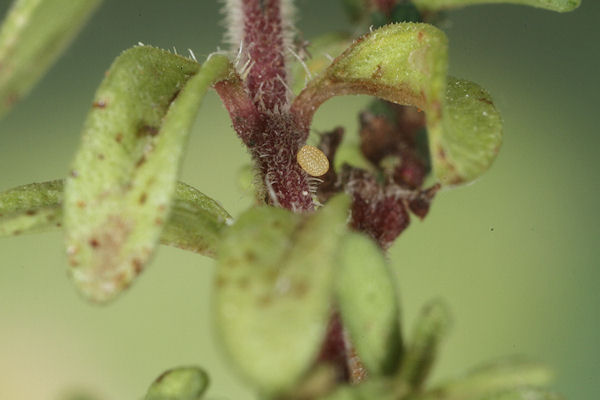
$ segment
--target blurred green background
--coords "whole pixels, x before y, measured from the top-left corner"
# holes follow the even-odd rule
[[[426,221],[414,221],[391,250],[390,258],[400,286],[406,330],[425,301],[438,295],[449,301],[456,321],[433,379],[452,377],[483,361],[504,355],[526,354],[547,362],[558,372],[554,387],[572,400],[600,399],[600,262],[598,129],[597,124],[600,58],[597,40],[600,35],[600,2],[587,0],[578,11],[565,15],[518,6],[480,6],[451,12],[445,27],[450,39],[451,73],[480,83],[492,93],[505,121],[505,143],[493,168],[475,184],[440,193]],[[81,300],[68,280],[60,233],[0,239],[0,400],[57,400],[72,390],[85,390],[103,399],[139,399],[155,376],[170,367],[186,364],[204,365],[212,377],[209,400],[243,400],[254,398],[228,369],[211,326],[210,293],[213,264],[209,258],[161,246],[152,264],[130,291],[108,307],[91,306]],[[26,100],[0,123],[0,190],[26,183],[64,177],[79,141],[79,131],[96,88],[114,57],[139,41],[164,48],[191,49],[202,59],[222,42],[220,4],[212,0],[180,0],[173,2],[154,0],[107,0],[73,45]],[[182,179],[218,200],[235,216],[252,202],[236,188],[236,175],[250,158],[230,128],[228,116],[213,93],[201,109],[184,162]],[[307,39],[334,29],[349,28],[337,0],[299,0],[299,26]],[[341,123],[348,128],[348,139],[356,137],[356,112],[369,100],[360,96],[332,99],[317,114],[314,129],[325,130]],[[9,1],[0,0],[0,13],[5,14]]]

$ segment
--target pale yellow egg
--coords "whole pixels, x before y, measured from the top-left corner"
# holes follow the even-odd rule
[[[306,145],[301,148],[297,154],[297,160],[302,169],[309,175],[317,177],[326,174],[329,168],[329,161],[323,152],[314,146]]]

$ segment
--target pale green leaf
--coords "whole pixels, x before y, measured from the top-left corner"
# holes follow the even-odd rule
[[[437,11],[473,5],[506,3],[530,6],[554,11],[561,12],[566,12],[574,10],[581,4],[581,0],[412,0],[415,5],[421,10],[426,11]]]
[[[411,388],[418,389],[422,387],[435,361],[440,343],[446,336],[450,323],[450,314],[446,304],[439,300],[434,300],[427,304],[423,309],[418,317],[403,358],[400,373],[400,379],[408,384]]]
[[[160,243],[196,252],[203,255],[214,256],[223,228],[231,222],[231,217],[217,202],[193,188],[183,183],[178,182],[176,188],[171,211],[166,225],[161,235]],[[0,237],[39,232],[59,228],[62,224],[63,180],[26,185],[11,189],[0,194]]]
[[[11,7],[0,28],[0,117],[9,110],[13,104],[25,96],[77,34],[88,18],[102,0],[15,0]]]
[[[506,391],[490,395],[487,395],[475,400],[564,400],[563,396],[542,389],[536,388],[526,387]]]
[[[371,240],[364,236],[354,233],[349,235],[342,241],[339,254],[339,270],[336,276],[336,289],[337,299],[344,325],[361,360],[365,365],[371,376],[389,374],[395,371],[402,351],[402,346],[400,333],[399,310],[394,279],[389,270],[382,252]]]
[[[449,77],[446,92],[446,106],[443,118],[442,133],[437,135],[437,129],[430,132],[430,146],[433,153],[434,167],[437,176],[446,183],[459,183],[473,181],[493,163],[502,142],[502,120],[500,114],[495,108],[489,94],[477,84],[468,81],[456,79]]]
[[[489,168],[501,143],[502,124],[488,94],[476,85],[468,82],[451,79],[447,86],[447,39],[442,31],[428,24],[412,23],[400,23],[386,26],[360,38],[322,73],[310,82],[294,101],[292,108],[303,125],[309,126],[313,115],[320,104],[333,96],[351,94],[367,94],[400,104],[419,107],[426,112],[431,156],[437,178],[444,184],[458,184],[472,181]]]
[[[78,152],[65,188],[65,219],[67,250],[71,267],[70,272],[77,286],[84,295],[93,301],[102,302],[110,300],[132,283],[152,254],[168,216],[183,148],[200,103],[208,87],[216,81],[227,76],[230,62],[223,56],[213,56],[199,69],[198,63],[156,48],[141,46],[128,50],[116,59],[96,94],[94,106],[85,123],[82,144]]]
[[[548,384],[551,380],[553,375],[544,365],[521,358],[508,358],[476,368],[464,376],[441,385],[433,389],[424,396],[422,400],[481,400],[486,396],[506,390],[510,390],[522,387],[541,387]]]
[[[261,391],[270,393],[283,391],[293,386],[314,361],[324,337],[331,310],[333,291],[333,278],[339,241],[344,234],[349,200],[343,195],[331,199],[324,208],[309,216],[294,214],[286,210],[270,207],[254,208],[243,214],[227,232],[218,253],[218,267],[216,281],[216,311],[219,334],[231,359],[241,374]]]
[[[200,400],[208,387],[209,381],[208,375],[201,369],[196,367],[181,367],[167,371],[159,376],[150,387],[144,399],[145,400]]]
[[[321,400],[398,400],[403,399],[407,392],[407,388],[389,379],[378,379],[370,379],[365,382],[355,386],[345,385],[340,387],[331,394],[320,399]]]
[[[0,237],[28,233],[41,232],[62,226],[62,209],[61,205],[63,196],[63,180],[58,180],[41,183],[35,183],[14,188],[4,192],[0,193]]]
[[[215,256],[217,247],[220,242],[223,228],[233,222],[231,216],[214,200],[190,186],[179,182],[176,187],[169,217],[160,237],[161,244],[169,245],[209,256]]]

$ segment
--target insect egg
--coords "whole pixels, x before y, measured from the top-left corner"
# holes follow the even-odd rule
[[[323,152],[314,146],[305,145],[297,152],[297,160],[302,169],[308,174],[315,177],[324,175],[329,170],[329,161]]]

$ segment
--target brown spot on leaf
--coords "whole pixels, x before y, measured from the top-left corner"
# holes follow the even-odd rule
[[[70,172],[70,176],[73,178],[77,178],[79,175],[79,173],[75,170],[71,170]]]
[[[139,198],[139,204],[143,204],[145,203],[147,199],[147,195],[146,193],[142,193]]]
[[[488,99],[481,97],[483,98],[479,98],[478,100],[484,103],[491,105],[493,105],[493,102]]]
[[[102,100],[97,101],[93,102],[92,107],[95,108],[100,109],[104,109],[107,105],[106,101]]]
[[[227,280],[224,278],[220,276],[216,278],[216,285],[218,288],[222,288],[227,284]]]
[[[162,218],[158,217],[155,220],[155,225],[159,226],[164,224],[164,220]]]
[[[122,133],[118,133],[115,137],[115,141],[118,143],[122,143],[123,138],[123,134]]]
[[[84,201],[80,200],[76,202],[77,206],[77,207],[81,208],[85,208],[86,207],[86,203]]]
[[[298,281],[293,283],[291,290],[293,295],[297,298],[304,298],[307,293],[309,289],[309,284],[305,281]]]
[[[104,160],[105,158],[104,154],[100,153],[97,155],[97,156],[99,160]]]
[[[380,79],[382,76],[383,74],[382,67],[379,63],[376,68],[374,72],[372,73],[371,78],[374,79]]]
[[[136,258],[135,257],[132,261],[132,266],[136,275],[139,275],[142,271],[143,269],[143,265],[142,261]]]
[[[138,160],[135,165],[136,168],[138,168],[142,166],[146,161],[146,156],[144,155],[142,155]]]
[[[32,216],[36,215],[37,211],[32,209],[31,210],[27,210],[26,213],[27,214],[25,215]]]
[[[159,128],[151,125],[146,124],[142,124],[138,129],[137,134],[136,132],[137,137],[142,137],[149,136],[153,137],[159,134]]]
[[[272,304],[273,300],[272,296],[268,295],[264,295],[258,298],[258,305],[261,307],[266,307]]]
[[[22,230],[15,230],[14,232],[13,230],[13,235],[20,235],[22,232]]]
[[[89,245],[93,248],[95,249],[99,247],[100,246],[100,242],[95,238],[93,238],[89,240]]]
[[[247,251],[245,255],[246,259],[249,263],[253,263],[256,262],[257,258],[257,256],[254,252],[250,251]]]

